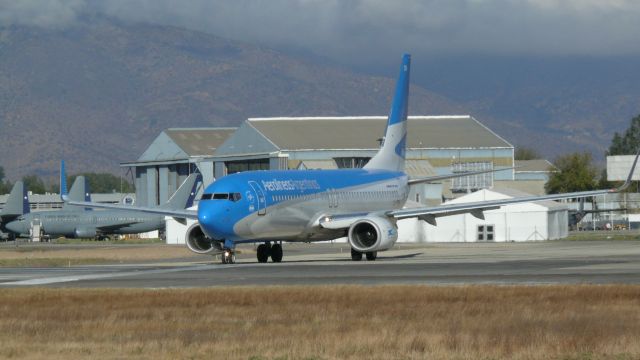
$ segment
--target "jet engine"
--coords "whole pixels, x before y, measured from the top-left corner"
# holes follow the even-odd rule
[[[74,229],[74,237],[77,238],[93,238],[95,237],[97,233],[95,228],[80,227]]]
[[[186,242],[188,249],[196,253],[203,254],[207,254],[222,251],[222,247],[220,242],[212,239],[206,236],[197,222],[189,227],[186,233]]]
[[[353,223],[350,227],[348,233],[348,240],[352,248],[360,252],[369,252],[386,250],[392,247],[398,239],[398,232],[395,223],[385,218],[376,216],[369,216]]]

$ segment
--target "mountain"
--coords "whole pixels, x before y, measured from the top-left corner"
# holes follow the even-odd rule
[[[166,26],[126,23],[111,19],[94,18],[61,30],[14,26],[0,30],[0,166],[4,167],[8,178],[14,180],[26,174],[56,177],[59,159],[66,158],[69,172],[100,171],[119,173],[118,163],[136,159],[159,132],[168,127],[237,126],[248,117],[283,116],[378,115],[387,114],[395,79],[357,74],[342,67],[307,60],[262,47],[224,39],[212,35]],[[462,107],[444,97],[415,86],[412,90],[411,112],[415,114],[442,114],[465,113]],[[388,71],[394,78],[397,69]]]
[[[640,56],[540,56],[536,57],[510,56],[477,56],[425,59],[424,65],[413,81],[458,103],[514,144],[532,147],[551,159],[560,154],[583,149],[592,152],[596,160],[603,162],[605,150],[609,147],[614,132],[622,132],[629,126],[631,118],[640,114]]]
[[[167,26],[124,22],[94,15],[60,30],[21,26],[0,28],[0,161],[9,179],[14,180],[26,174],[56,177],[59,159],[66,158],[70,172],[101,171],[120,173],[119,163],[136,159],[159,132],[168,127],[236,126],[249,117],[285,116],[380,115],[388,112],[397,70],[395,65],[380,72],[386,76],[373,76],[358,69],[343,66],[303,49],[274,49],[225,39],[208,34]],[[515,145],[531,147],[551,159],[560,154],[580,150],[591,151],[601,163],[614,131],[624,131],[632,117],[640,113],[640,59],[631,56],[594,58],[582,57],[546,58],[494,56],[461,56],[449,58],[414,56],[410,114],[470,114]]]

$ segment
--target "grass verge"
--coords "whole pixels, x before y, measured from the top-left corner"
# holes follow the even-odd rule
[[[282,287],[142,290],[4,289],[0,293],[0,342],[0,358],[209,358],[232,359],[503,359],[638,359],[640,355],[640,286],[473,286],[451,287],[401,286],[340,286],[336,287]]]
[[[168,246],[160,244],[151,244],[128,246],[113,246],[109,245],[92,247],[88,246],[61,246],[42,244],[42,246],[34,245],[14,247],[6,247],[0,248],[0,267],[29,267],[33,266],[40,267],[64,267],[68,266],[113,263],[121,263],[147,261],[156,261],[176,259],[182,260],[198,258],[198,255],[190,251],[185,246]]]
[[[636,231],[637,230],[631,231],[626,230],[622,231],[589,231],[571,232],[565,240],[584,241],[591,241],[614,240],[633,240],[637,241],[640,240],[640,232]]]

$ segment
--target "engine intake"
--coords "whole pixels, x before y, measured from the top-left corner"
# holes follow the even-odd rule
[[[222,251],[222,247],[219,242],[212,239],[206,236],[198,223],[197,223],[190,226],[186,233],[186,242],[188,249],[196,253],[203,254],[207,254],[215,252]]]
[[[393,222],[385,218],[375,216],[371,216],[355,222],[350,226],[348,233],[348,240],[352,248],[361,252],[366,252],[387,250],[393,246],[397,240],[398,236],[397,228]]]

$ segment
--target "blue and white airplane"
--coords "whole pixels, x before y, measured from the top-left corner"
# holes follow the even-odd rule
[[[368,260],[375,260],[378,252],[392,248],[398,238],[397,219],[417,218],[435,225],[437,217],[466,213],[482,218],[483,211],[509,204],[545,200],[586,197],[619,191],[628,185],[638,159],[637,155],[627,182],[621,188],[458,204],[404,209],[411,184],[474,174],[479,172],[437,176],[420,179],[410,179],[404,171],[406,142],[410,64],[410,55],[406,54],[403,59],[383,143],[378,153],[361,169],[319,170],[251,171],[237,173],[220,178],[206,188],[196,211],[161,211],[151,208],[139,208],[138,211],[158,213],[183,219],[192,218],[199,222],[190,227],[187,234],[187,247],[196,253],[215,254],[222,252],[222,263],[235,263],[235,245],[242,243],[258,243],[257,258],[259,262],[281,262],[283,255],[282,242],[311,242],[331,240],[346,236],[351,247],[351,258],[357,262],[365,255]],[[101,205],[70,201],[74,205],[116,208],[112,205]]]

